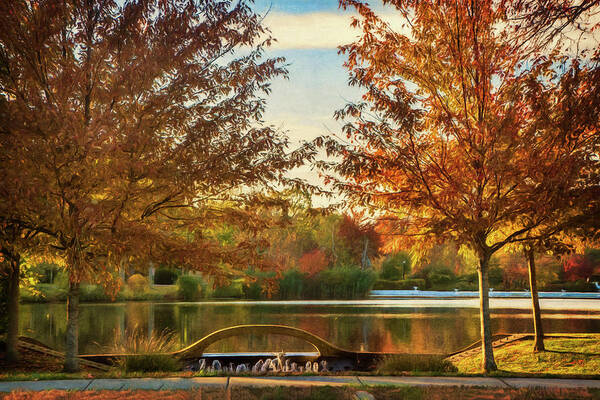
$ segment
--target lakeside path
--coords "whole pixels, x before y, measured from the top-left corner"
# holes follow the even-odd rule
[[[0,382],[0,392],[62,390],[72,391],[105,390],[187,390],[201,388],[212,388],[227,389],[233,387],[273,387],[342,386],[350,385],[355,386],[400,386],[425,387],[429,386],[503,388],[513,389],[524,388],[541,388],[545,389],[564,388],[576,389],[589,388],[600,389],[600,379],[567,379],[521,378],[472,377],[421,377],[363,376],[293,376],[291,377],[207,377],[185,378],[141,378],[119,379],[83,379],[61,380],[25,381],[6,381]]]

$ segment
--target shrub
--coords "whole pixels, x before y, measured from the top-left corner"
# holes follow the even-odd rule
[[[394,280],[382,280],[380,279],[375,282],[373,286],[373,290],[412,290],[414,287],[418,287],[420,289],[424,289],[426,283],[424,279],[416,279]]]
[[[488,279],[490,287],[494,286],[495,287],[502,285],[503,281],[503,271],[501,268],[497,267],[490,267],[488,273]]]
[[[104,290],[101,286],[97,285],[89,284],[91,285],[81,285],[80,292],[80,300],[83,302],[93,302],[108,301],[112,299],[106,294]]]
[[[445,356],[441,355],[419,354],[396,354],[398,355],[389,356],[382,359],[377,366],[377,372],[381,374],[396,374],[407,371],[420,371],[443,372],[456,372],[457,368],[450,362],[444,359]]]
[[[161,285],[171,285],[176,282],[178,278],[178,274],[174,270],[166,268],[158,268],[154,275],[154,284]]]
[[[148,279],[140,274],[135,274],[133,275],[127,279],[127,283],[129,287],[129,288],[135,292],[143,292],[147,287],[148,289]]]
[[[178,360],[169,354],[142,354],[138,355],[127,355],[120,365],[126,372],[156,372],[160,371],[165,372],[171,372],[180,370],[181,366]]]
[[[216,287],[213,292],[212,297],[217,298],[242,298],[244,294],[243,289],[243,279],[242,279],[232,281],[229,285],[225,286]]]
[[[401,271],[396,265],[386,262],[387,260],[382,263],[382,267],[380,275],[380,278],[384,280],[389,280],[393,281],[398,280],[402,278]]]
[[[331,299],[353,299],[366,297],[376,281],[376,275],[374,271],[369,269],[364,269],[354,266],[343,266],[327,270],[321,272],[318,276],[320,283],[320,290],[319,297]]]
[[[456,276],[450,269],[444,268],[445,269],[440,269],[432,271],[429,276],[429,280],[432,285],[446,285],[455,281],[456,281]]]
[[[197,300],[200,296],[200,284],[201,278],[199,277],[188,275],[183,275],[178,278],[177,282],[178,292],[179,297],[186,301],[190,301]]]
[[[594,284],[587,282],[583,280],[576,280],[578,281],[567,282],[564,284],[564,288],[568,291],[583,292],[593,292],[597,291],[597,290]]]
[[[261,285],[257,282],[256,281],[249,283],[245,283],[243,286],[243,295],[245,299],[250,299],[257,300],[262,298],[263,297],[263,293]]]
[[[476,282],[471,282],[467,280],[459,280],[455,285],[457,289],[467,291],[477,291],[478,289],[478,283]]]
[[[301,299],[304,292],[305,282],[305,277],[299,270],[295,269],[291,269],[284,272],[279,282],[279,298],[284,299]]]
[[[279,290],[278,294],[280,299],[348,299],[363,298],[367,296],[376,280],[376,275],[374,271],[370,269],[364,270],[355,266],[343,266],[325,270],[313,276],[308,276],[295,269],[289,270],[283,273],[282,277],[279,281]]]
[[[380,277],[385,280],[393,280],[404,279],[406,275],[410,272],[411,268],[412,262],[411,258],[409,254],[404,252],[400,252],[389,256],[383,261],[382,266]]]

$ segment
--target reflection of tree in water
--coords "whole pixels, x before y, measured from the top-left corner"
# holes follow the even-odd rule
[[[149,303],[141,302],[130,302],[125,304],[125,330],[132,331],[138,329],[144,332],[148,332],[149,312]]]
[[[136,327],[144,332],[170,330],[178,333],[182,345],[190,344],[216,330],[240,324],[283,324],[304,329],[343,348],[354,350],[393,352],[449,352],[457,350],[479,339],[479,322],[476,309],[377,308],[371,307],[284,305],[274,303],[265,305],[249,304],[170,304],[134,302],[125,304],[83,304],[80,313],[80,348],[82,353],[98,352],[97,343],[105,347],[122,337],[125,331]],[[66,304],[25,304],[21,306],[20,333],[39,340],[56,349],[64,349],[66,325]],[[244,338],[234,338],[217,343],[214,351],[257,351],[284,350],[313,351],[302,342],[275,335]],[[600,320],[595,312],[546,311],[543,315],[544,328],[549,332],[600,332]],[[528,310],[493,310],[492,317],[493,331],[511,333],[529,332],[532,328],[531,317]]]
[[[271,352],[275,351],[298,352],[312,352],[316,351],[314,347],[304,341],[299,339],[281,335],[248,335],[250,336],[231,337],[212,344],[204,351],[209,352]]]
[[[56,349],[64,349],[64,337],[66,330],[66,306],[63,304],[24,304],[20,306],[20,329],[20,334],[34,338]]]
[[[125,308],[113,305],[92,305],[84,304],[80,306],[80,315],[79,319],[80,329],[79,339],[80,353],[85,354],[104,352],[108,351],[115,341],[115,336],[122,337],[123,333],[122,328],[123,322],[127,317]]]
[[[545,333],[563,333],[600,332],[600,321],[596,312],[588,311],[577,311],[575,314],[563,311],[558,312],[554,311],[546,311],[542,310],[542,320]],[[533,328],[532,315],[526,310],[521,310],[517,312],[510,310],[501,310],[492,315],[492,325],[495,332],[508,333],[532,332]]]

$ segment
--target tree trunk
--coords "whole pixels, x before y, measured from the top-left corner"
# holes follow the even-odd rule
[[[370,261],[368,255],[368,247],[369,241],[368,237],[366,237],[364,242],[364,246],[361,259],[361,269],[366,269],[370,267]]]
[[[332,226],[331,237],[331,244],[332,258],[332,262],[335,267],[337,259],[335,244],[334,235],[334,230]]]
[[[20,264],[20,256],[17,255],[10,259],[10,264],[8,276],[8,284],[7,291],[8,296],[7,300],[8,326],[6,344],[6,358],[8,362],[12,363],[18,360],[19,356],[17,345],[18,341],[19,321],[19,304]]]
[[[534,324],[535,339],[533,351],[536,352],[545,351],[544,336],[541,318],[541,312],[540,308],[537,288],[535,264],[534,253],[533,248],[528,248],[526,251],[528,261],[529,279],[531,295]]]
[[[78,348],[78,329],[79,307],[79,282],[70,282],[67,300],[67,320],[66,343],[66,355],[64,369],[67,372],[75,372],[79,371]]]
[[[488,277],[489,255],[480,257],[480,264],[478,269],[479,285],[480,309],[480,332],[482,343],[482,367],[484,372],[488,372],[498,370],[494,358],[492,342],[491,322],[489,304],[489,286]]]

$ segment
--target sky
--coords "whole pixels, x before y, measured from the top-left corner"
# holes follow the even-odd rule
[[[289,71],[288,80],[280,78],[272,81],[272,93],[267,99],[267,108],[264,117],[265,122],[286,131],[294,149],[303,141],[309,141],[320,135],[340,134],[343,122],[333,119],[333,113],[349,102],[359,100],[361,93],[360,89],[348,86],[348,72],[343,66],[346,57],[338,54],[338,46],[350,43],[359,37],[360,31],[350,26],[351,18],[355,11],[338,9],[338,0],[255,0],[254,8],[257,13],[265,16],[264,25],[268,27],[277,41],[266,53],[267,57],[285,56]],[[396,31],[402,30],[402,17],[391,7],[382,5],[380,0],[368,1],[376,13]],[[291,176],[303,178],[313,184],[321,183],[316,172],[306,167],[291,172]],[[591,37],[580,42],[589,48],[595,48],[599,42]],[[592,15],[591,23],[595,24],[600,15]],[[317,198],[316,203],[328,204],[327,200]],[[574,37],[581,39],[576,31]]]
[[[272,81],[272,93],[267,99],[267,108],[264,118],[265,122],[287,131],[293,148],[305,140],[309,141],[320,135],[340,134],[342,122],[334,120],[333,113],[351,101],[360,100],[360,90],[348,85],[348,72],[343,66],[346,57],[338,54],[338,46],[352,42],[358,37],[360,32],[350,26],[351,16],[356,12],[338,9],[338,0],[256,0],[254,8],[261,15],[266,14],[264,25],[268,27],[277,41],[266,53],[266,57],[285,56],[289,71],[288,80],[280,78]],[[292,172],[292,176],[303,178],[314,184],[319,183],[317,173],[306,167]],[[380,5],[378,11],[386,11]]]
[[[349,100],[357,100],[359,95],[358,91],[347,85],[347,72],[343,67],[344,57],[337,54],[337,47],[353,39],[353,29],[349,26],[350,14],[338,9],[337,0],[257,0],[255,7],[257,12],[263,14],[268,11],[264,22],[278,42],[267,52],[266,56],[284,56],[288,65],[289,79],[277,79],[272,82],[272,92],[268,99],[265,121],[287,131],[292,143],[297,144],[303,140],[310,140],[329,131],[340,131],[340,123],[334,121],[333,116],[334,111],[342,107]]]

